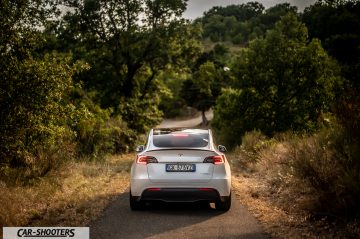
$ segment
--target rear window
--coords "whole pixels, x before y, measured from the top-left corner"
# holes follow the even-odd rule
[[[196,148],[204,147],[208,146],[209,142],[209,137],[207,133],[195,133],[197,134],[182,132],[172,132],[168,134],[154,135],[153,136],[153,142],[154,146],[161,148],[168,148],[172,147],[177,148],[177,147]]]

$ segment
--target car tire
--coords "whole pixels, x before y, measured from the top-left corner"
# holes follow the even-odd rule
[[[133,196],[132,195],[130,191],[129,196],[130,206],[131,210],[135,211],[142,210],[143,208],[143,203],[141,201],[137,201],[137,198]]]
[[[230,195],[227,197],[222,201],[216,202],[215,204],[215,208],[220,211],[228,211],[231,207],[231,192]]]

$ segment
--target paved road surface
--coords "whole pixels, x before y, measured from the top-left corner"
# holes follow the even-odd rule
[[[219,212],[214,209],[214,205],[183,203],[160,203],[148,205],[145,211],[131,211],[129,206],[128,197],[128,191],[123,194],[119,195],[117,199],[104,211],[103,215],[90,225],[90,238],[93,239],[154,238],[166,239],[189,238],[193,239],[200,238],[222,238],[226,239],[235,238],[257,239],[268,238],[264,233],[259,223],[233,195],[231,210],[227,212]],[[183,121],[167,120],[163,121],[159,127],[193,127],[201,124],[201,116],[193,119]],[[207,118],[212,119],[212,112],[208,112]]]
[[[157,127],[161,128],[165,128],[182,127],[195,127],[201,124],[202,123],[202,119],[200,114],[199,116],[191,119],[183,120],[164,119],[162,123]],[[210,110],[205,113],[207,119],[210,120],[213,118],[213,112],[214,111]]]
[[[231,210],[225,213],[216,211],[213,206],[207,206],[203,204],[179,203],[159,203],[147,205],[145,211],[131,211],[129,207],[128,198],[128,191],[118,197],[104,212],[102,216],[90,225],[90,239],[97,239],[150,238],[170,239],[185,238],[244,238],[255,239],[270,238],[263,233],[262,228],[256,220],[238,200],[233,195],[233,204]]]

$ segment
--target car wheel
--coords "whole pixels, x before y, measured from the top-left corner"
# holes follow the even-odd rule
[[[231,207],[231,192],[230,195],[223,200],[225,201],[220,201],[215,203],[215,208],[220,211],[228,211]]]
[[[130,191],[129,196],[130,206],[131,210],[133,210],[134,211],[143,209],[143,203],[141,201],[137,201],[137,198],[133,196],[132,195]]]

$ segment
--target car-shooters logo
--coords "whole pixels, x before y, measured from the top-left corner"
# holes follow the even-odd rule
[[[3,239],[25,239],[23,238],[30,239],[40,239],[38,238],[45,239],[62,239],[66,238],[77,239],[89,239],[89,227],[3,227]]]

